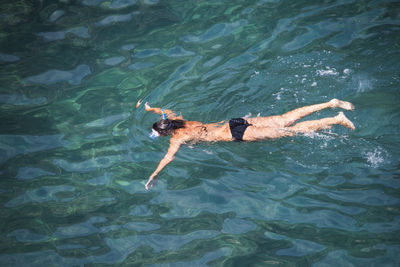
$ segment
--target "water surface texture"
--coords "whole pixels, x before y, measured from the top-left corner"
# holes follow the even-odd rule
[[[323,1],[295,0],[197,1],[129,0],[82,0],[38,1],[1,1],[0,86],[0,215],[0,266],[7,266],[311,266],[400,266],[400,93],[400,3],[395,0],[359,0]],[[255,143],[237,142],[189,145],[181,148],[174,161],[160,175],[156,187],[146,192],[144,184],[168,149],[168,137],[153,141],[148,136],[152,124],[160,117],[135,108],[136,101],[141,98],[153,105],[172,109],[182,113],[186,119],[213,123],[235,117],[280,114],[301,106],[324,102],[336,97],[353,102],[357,110],[344,112],[355,123],[356,131],[337,126],[323,132]],[[313,119],[336,115],[339,110],[325,110],[308,117]]]

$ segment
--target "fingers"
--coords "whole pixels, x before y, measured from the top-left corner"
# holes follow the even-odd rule
[[[136,104],[136,108],[139,108],[141,105],[143,101],[143,99],[139,99]],[[148,103],[147,101],[145,104],[145,110],[147,111],[151,110],[151,108],[149,104]]]
[[[148,190],[152,187],[154,187],[154,182],[152,181],[148,181],[145,186],[145,189]]]
[[[143,99],[139,99],[136,104],[136,108],[139,108],[141,105],[143,101]],[[151,109],[150,105],[149,105],[147,101],[145,104],[145,109],[146,111],[150,111]]]
[[[155,183],[154,178],[152,175],[148,180],[146,184],[145,185],[146,190],[149,190],[149,188],[154,186]]]
[[[143,100],[141,99],[139,99],[136,104],[136,108],[140,107],[140,105],[141,105]]]
[[[152,181],[148,181],[145,185],[146,190],[149,190],[149,186],[151,182]]]

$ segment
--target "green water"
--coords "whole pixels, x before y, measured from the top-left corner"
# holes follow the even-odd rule
[[[225,1],[94,0],[26,1],[1,1],[0,8],[0,108],[1,112],[0,139],[0,266],[289,266],[400,266],[400,239],[400,96],[399,92],[400,48],[400,3],[394,0],[291,1],[287,0]],[[135,108],[136,101],[141,98],[153,105],[180,111],[186,119],[213,122],[251,114],[264,116],[283,113],[298,107],[338,98],[353,102],[357,110],[344,112],[357,128],[354,132],[338,126],[324,132],[256,143],[216,143],[182,147],[174,160],[160,175],[157,185],[149,191],[144,190],[145,182],[167,150],[168,138],[152,141],[148,135],[157,116]],[[313,119],[336,115],[338,110],[324,110],[308,117]]]

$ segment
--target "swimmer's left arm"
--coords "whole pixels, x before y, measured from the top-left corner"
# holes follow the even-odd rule
[[[156,114],[163,115],[163,110],[167,117],[167,118],[172,119],[183,119],[182,115],[177,116],[172,110],[167,109],[163,109],[156,107],[154,108],[149,105],[147,101],[145,104],[145,110]],[[136,105],[136,109],[137,108],[141,105],[142,101],[143,100],[139,100]]]
[[[179,149],[182,143],[178,141],[172,140],[172,138],[171,137],[170,144],[170,145],[167,153],[161,161],[156,169],[152,174],[148,180],[145,186],[146,190],[150,189],[149,188],[149,187],[153,187],[155,183],[154,179],[165,166],[174,160],[175,156],[175,155]]]

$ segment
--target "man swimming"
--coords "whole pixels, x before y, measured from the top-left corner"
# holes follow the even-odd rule
[[[147,190],[155,184],[155,178],[163,168],[173,160],[181,145],[190,142],[242,141],[255,141],[267,139],[273,139],[290,136],[294,136],[298,133],[308,133],[330,128],[335,124],[343,126],[352,130],[356,129],[353,124],[341,111],[337,116],[320,119],[318,120],[306,121],[294,124],[298,120],[314,112],[329,108],[340,108],[353,111],[354,107],[352,103],[332,98],[329,102],[302,107],[288,112],[282,115],[278,115],[265,117],[243,118],[239,118],[231,119],[229,122],[223,121],[216,123],[205,124],[201,122],[184,120],[181,115],[177,116],[173,111],[167,109],[155,108],[150,107],[146,101],[145,106],[145,110],[161,115],[161,120],[153,124],[151,137],[166,136],[171,135],[169,148],[167,153],[161,161],[155,171],[152,173],[145,186]],[[140,99],[136,105],[136,109],[141,105],[142,101]]]

